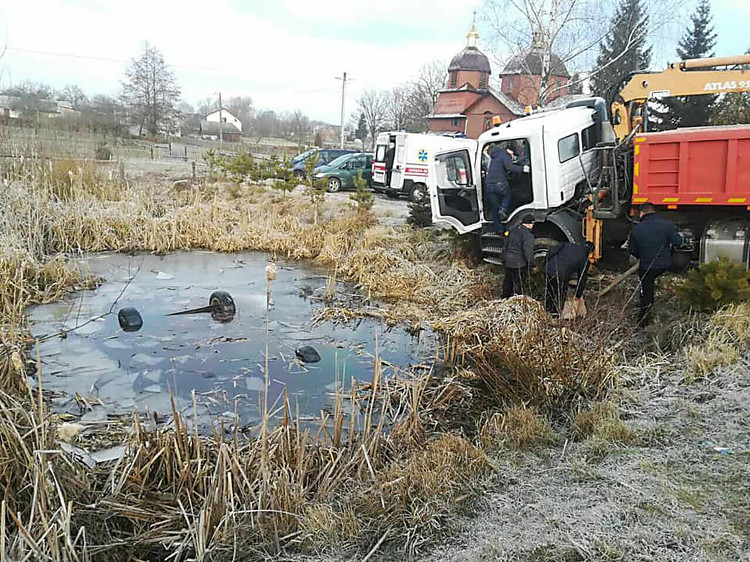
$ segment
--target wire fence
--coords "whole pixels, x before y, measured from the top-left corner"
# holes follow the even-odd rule
[[[107,160],[144,163],[150,161],[162,163],[177,162],[195,163],[200,166],[204,165],[203,156],[210,149],[229,156],[242,152],[249,152],[259,159],[266,159],[275,156],[281,160],[293,157],[306,148],[280,139],[244,139],[238,142],[222,142],[193,138],[174,137],[163,142],[154,142],[138,139],[125,139],[111,134],[12,126],[0,126],[0,158],[17,158],[21,157],[82,160]]]

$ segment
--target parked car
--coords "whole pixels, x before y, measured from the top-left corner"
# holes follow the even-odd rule
[[[328,192],[336,192],[343,188],[355,188],[354,180],[360,172],[370,188],[372,181],[372,161],[373,155],[366,153],[355,153],[341,156],[334,161],[327,165],[317,167],[315,177],[317,180],[326,179]]]
[[[342,149],[323,149],[313,148],[297,156],[293,160],[293,165],[292,170],[296,177],[304,177],[306,173],[306,160],[311,157],[318,153],[318,159],[317,166],[327,165],[342,155],[356,153],[355,151]]]

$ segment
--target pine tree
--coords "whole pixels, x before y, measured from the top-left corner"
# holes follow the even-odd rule
[[[711,123],[718,125],[750,124],[750,92],[735,92],[722,94],[712,107]],[[746,70],[750,70],[750,65],[742,65]],[[745,52],[750,55],[750,48]]]
[[[355,138],[359,139],[364,143],[367,136],[367,124],[365,118],[364,113],[361,113],[359,119],[357,127],[355,134]]]
[[[610,106],[613,102],[622,83],[630,73],[639,70],[645,69],[649,66],[651,57],[651,49],[646,46],[646,41],[648,29],[648,18],[641,0],[621,0],[610,24],[609,30],[600,47],[595,73],[592,79],[592,90],[595,94],[604,98]]]
[[[691,23],[679,43],[676,52],[679,60],[683,60],[710,57],[714,56],[714,47],[716,43],[716,37],[712,23],[710,0],[701,0],[696,10],[690,17]],[[660,101],[668,109],[664,115],[664,122],[660,128],[665,129],[673,129],[679,127],[686,127],[703,126],[708,124],[712,113],[712,107],[716,100],[717,95],[705,94],[696,96],[667,98]]]

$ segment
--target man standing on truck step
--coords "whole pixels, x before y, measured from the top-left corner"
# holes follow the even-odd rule
[[[514,153],[510,146],[504,149],[496,145],[490,151],[491,160],[485,180],[486,190],[490,205],[493,223],[497,232],[503,232],[502,221],[507,219],[511,203],[511,192],[508,181],[508,172],[529,173],[529,166],[520,166],[513,163]]]
[[[546,310],[551,314],[556,317],[562,313],[570,280],[576,275],[577,283],[575,294],[575,299],[582,299],[587,280],[589,265],[589,255],[594,249],[594,244],[588,241],[584,244],[575,244],[567,242],[562,242],[548,252],[546,266],[547,283],[546,290]]]
[[[533,255],[534,245],[534,238],[532,231],[535,220],[533,215],[526,213],[520,224],[510,230],[507,240],[504,254],[505,274],[501,298],[508,298],[514,294],[524,294],[524,287],[529,267],[534,267],[534,259]]]
[[[639,270],[640,290],[640,298],[638,316],[638,326],[642,327],[647,325],[650,321],[654,298],[654,288],[656,279],[670,268],[672,263],[671,248],[676,248],[682,245],[683,240],[673,223],[656,215],[654,206],[648,202],[640,206],[641,222],[632,229],[629,242],[629,250],[631,254],[640,260]]]

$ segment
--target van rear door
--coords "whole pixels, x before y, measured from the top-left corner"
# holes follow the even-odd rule
[[[407,135],[403,134],[391,135],[392,141],[395,141],[395,152],[389,187],[393,190],[398,191],[402,190],[406,163],[406,139]]]
[[[378,143],[375,148],[372,166],[372,182],[378,187],[385,187],[386,179],[386,153],[388,148],[387,137],[385,140],[381,134],[378,138]]]
[[[461,234],[480,229],[481,223],[477,186],[478,181],[473,177],[472,166],[472,155],[468,149],[439,152],[434,156],[435,180],[429,182],[430,200],[432,211],[433,223],[442,223],[453,227]]]

